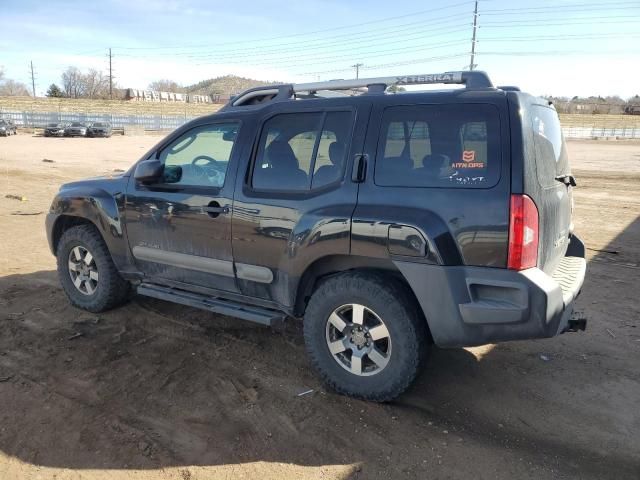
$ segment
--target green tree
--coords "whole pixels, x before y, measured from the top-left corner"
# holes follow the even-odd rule
[[[65,95],[63,91],[62,91],[55,83],[50,85],[49,89],[47,90],[46,95],[48,97],[53,97],[57,98],[64,97]]]

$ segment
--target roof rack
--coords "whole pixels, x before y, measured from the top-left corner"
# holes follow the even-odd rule
[[[467,88],[492,88],[493,84],[486,73],[482,71],[458,71],[436,74],[410,75],[326,81],[297,84],[271,85],[252,88],[247,90],[232,98],[224,109],[234,107],[256,105],[274,101],[287,100],[293,98],[313,98],[334,96],[340,96],[339,91],[350,90],[367,89],[365,93],[384,93],[387,87],[394,85],[463,84]]]

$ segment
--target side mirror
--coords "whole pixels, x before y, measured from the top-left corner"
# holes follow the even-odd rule
[[[135,169],[134,177],[136,181],[145,184],[156,182],[162,178],[164,169],[164,165],[159,160],[153,159],[140,162]]]

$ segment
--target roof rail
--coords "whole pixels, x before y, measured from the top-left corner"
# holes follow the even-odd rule
[[[467,88],[492,88],[493,84],[486,73],[482,71],[455,71],[436,74],[409,75],[341,80],[335,80],[296,84],[270,85],[248,89],[233,98],[224,108],[261,104],[266,102],[283,100],[292,98],[296,93],[303,93],[314,94],[320,91],[334,91],[366,88],[371,92],[383,92],[388,86],[397,85],[454,84],[463,84]]]

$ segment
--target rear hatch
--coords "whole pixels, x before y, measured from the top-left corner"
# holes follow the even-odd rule
[[[528,115],[523,116],[523,122],[529,122],[532,134],[529,138],[532,143],[525,151],[525,194],[532,198],[537,207],[539,216],[539,238],[538,267],[550,275],[565,255],[572,227],[572,184],[576,185],[571,174],[566,146],[557,113],[551,105],[539,101],[530,103],[526,111]]]

